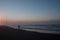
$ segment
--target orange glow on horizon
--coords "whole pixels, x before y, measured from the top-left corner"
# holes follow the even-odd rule
[[[5,20],[3,16],[0,16],[0,25],[4,25],[4,22]]]
[[[6,24],[6,20],[7,20],[7,24],[10,23],[20,23],[18,22],[23,23],[29,23],[38,22],[43,23],[44,22],[55,21],[60,21],[60,19],[41,19],[43,18],[39,19],[40,18],[35,19],[31,18],[30,20],[30,18],[22,19],[9,19],[11,18],[7,19],[9,18],[5,19],[7,18],[3,16],[0,16],[0,25],[2,25]]]

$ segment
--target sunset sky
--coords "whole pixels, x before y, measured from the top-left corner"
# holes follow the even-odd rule
[[[5,22],[7,16],[7,20],[10,22],[37,22],[44,21],[55,20],[59,20],[60,22],[60,0],[0,0],[0,24],[2,19],[2,22],[4,20]]]

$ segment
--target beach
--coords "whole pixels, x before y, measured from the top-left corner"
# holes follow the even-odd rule
[[[16,39],[23,40],[52,40],[52,39],[56,40],[60,39],[60,34],[56,34],[46,33],[41,33],[33,31],[28,31],[19,29],[15,29],[7,26],[0,26],[0,38],[2,38],[9,39],[7,38],[11,39],[15,39],[18,40]]]

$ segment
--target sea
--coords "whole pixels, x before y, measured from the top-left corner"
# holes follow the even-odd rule
[[[20,29],[29,31],[41,32],[46,33],[53,33],[60,34],[60,25],[20,25]],[[18,25],[14,26],[10,26],[16,29],[19,29],[18,26]]]

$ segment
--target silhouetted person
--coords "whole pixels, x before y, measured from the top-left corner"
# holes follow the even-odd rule
[[[20,25],[18,25],[18,29],[20,29]]]

